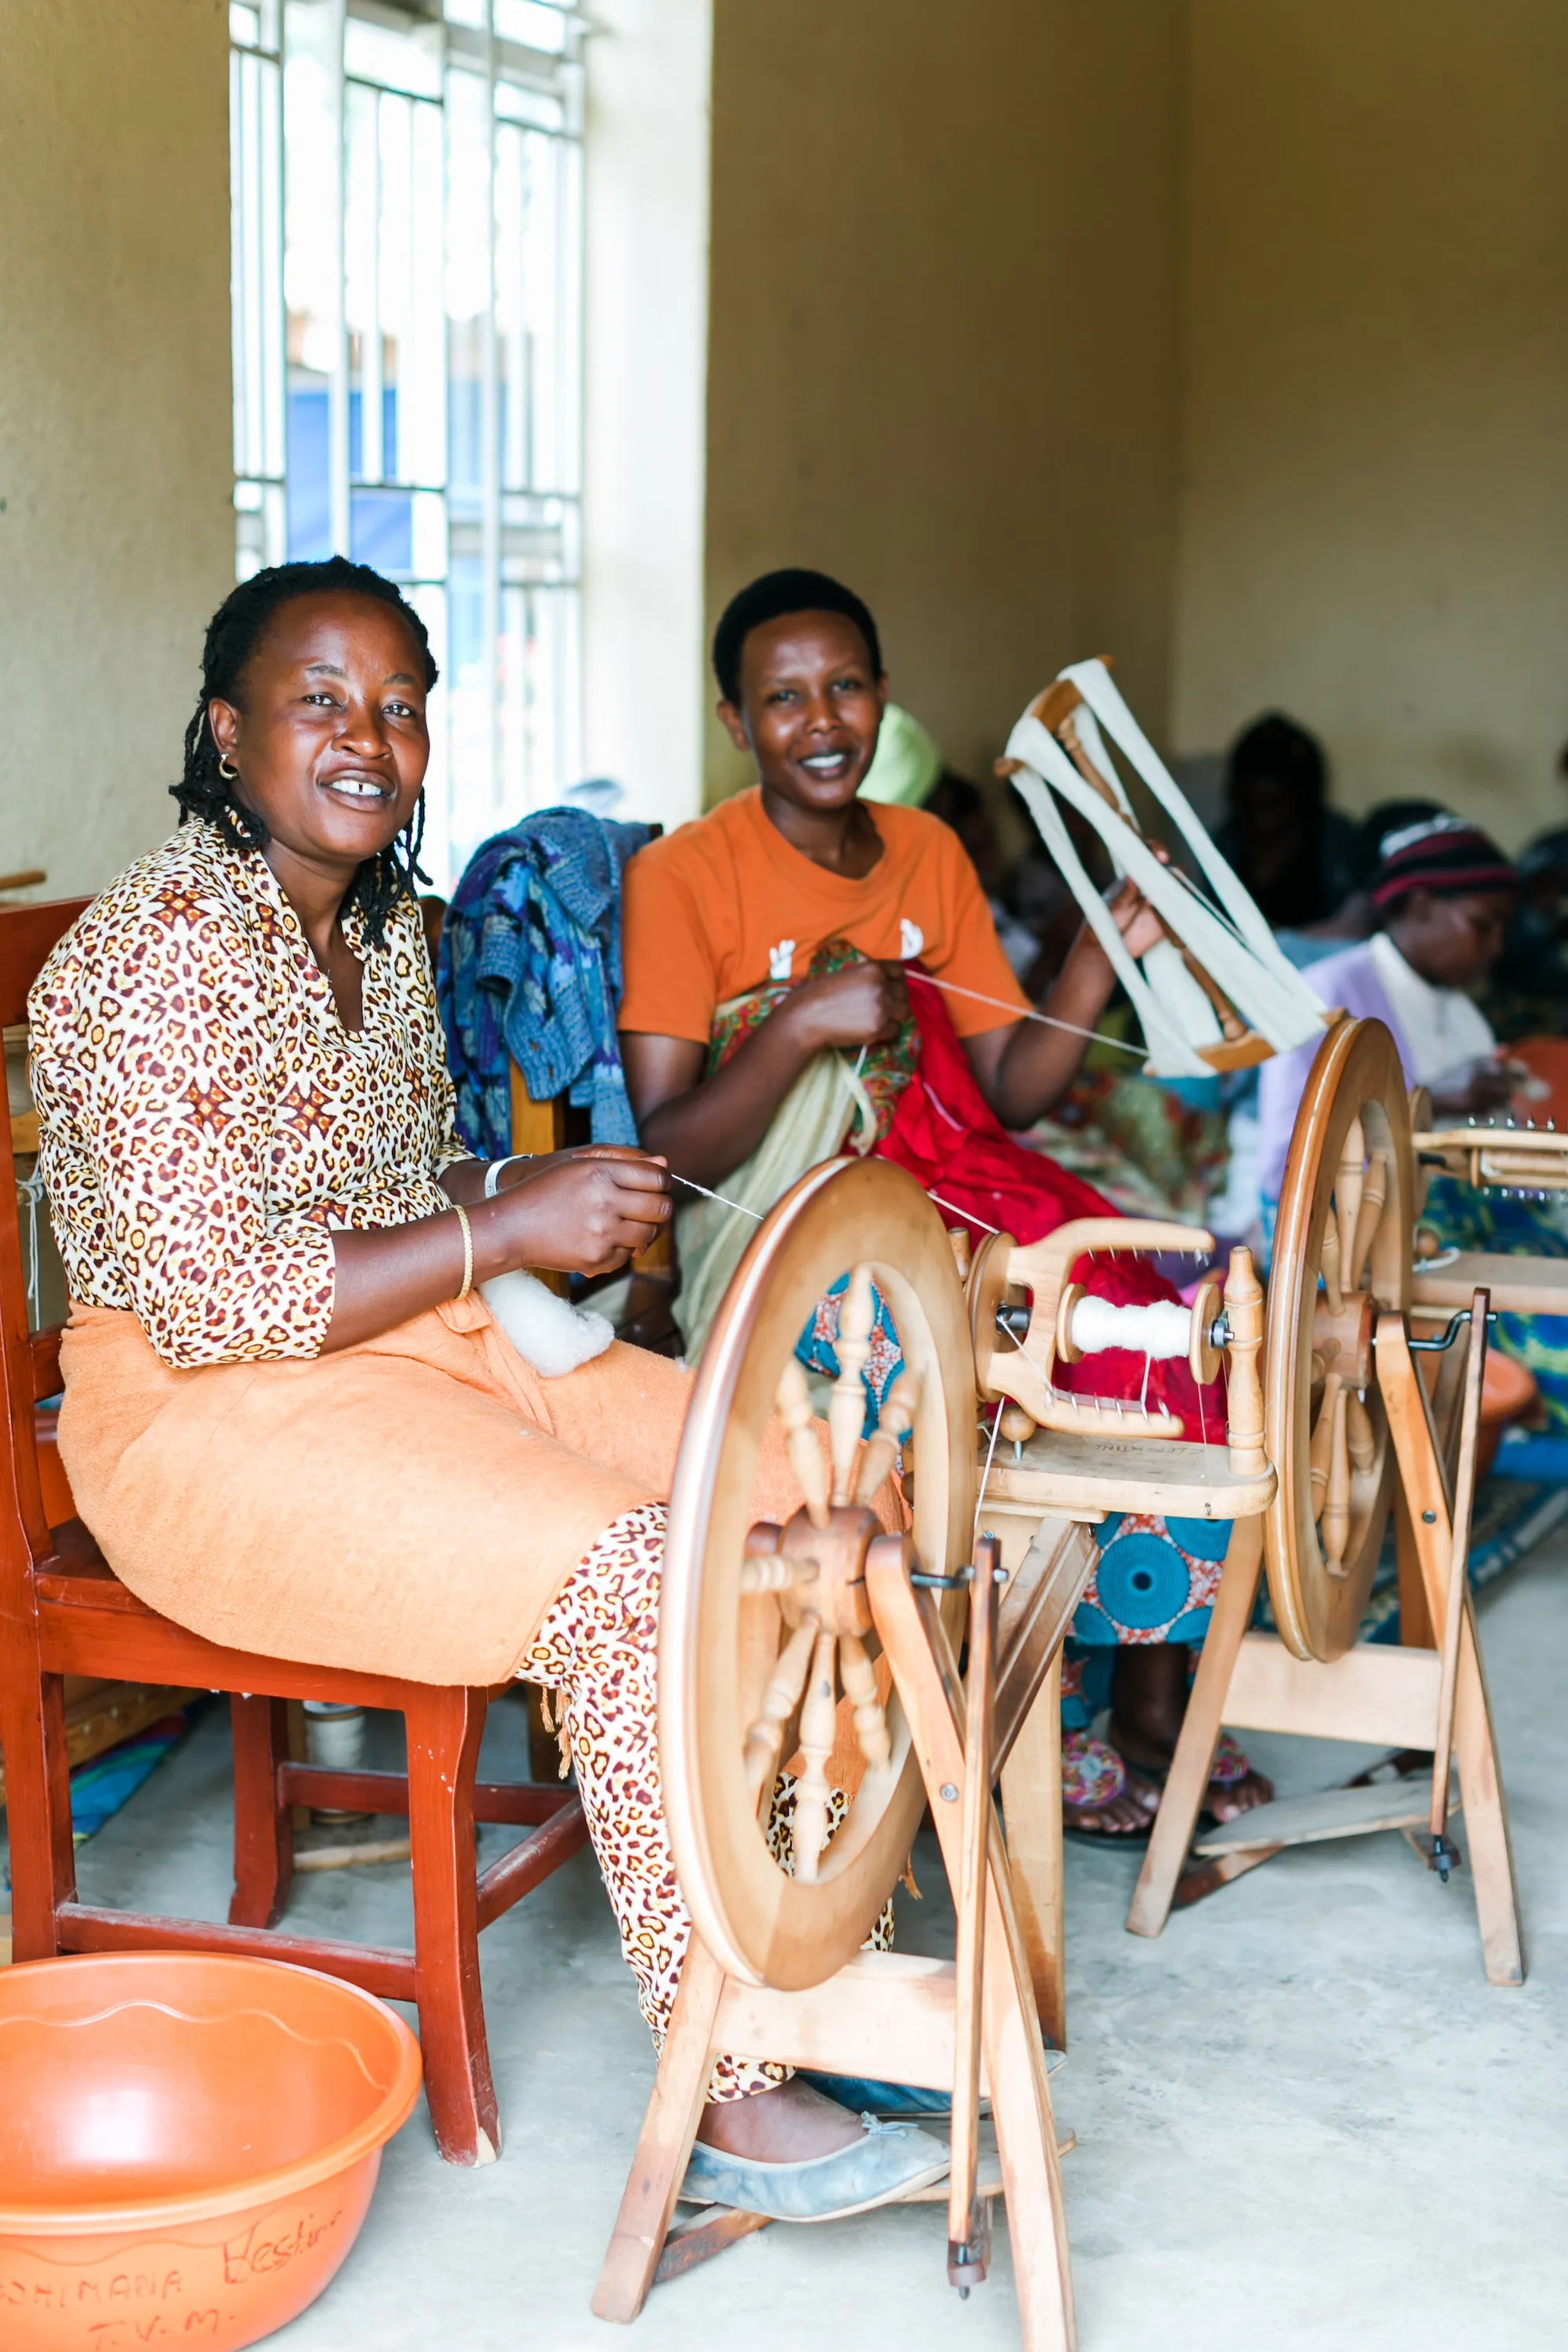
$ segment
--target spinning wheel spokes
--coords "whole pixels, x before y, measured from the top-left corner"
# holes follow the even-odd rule
[[[1408,1304],[1413,1184],[1408,1118],[1394,1042],[1379,1024],[1345,1021],[1323,1042],[1309,1079],[1281,1195],[1271,1278],[1268,1325],[1267,1444],[1280,1481],[1268,1525],[1268,1558],[1277,1620],[1288,1646],[1301,1657],[1332,1658],[1348,1647],[1360,1623],[1390,1506],[1394,1465],[1372,1344],[1378,1311]]]
[[[951,1249],[938,1214],[910,1179],[879,1162],[814,1170],[762,1227],[737,1275],[705,1350],[672,1495],[660,1638],[660,1746],[674,1862],[702,1942],[733,1977],[784,1990],[820,1981],[862,1944],[904,1865],[924,1798],[898,1687],[891,1686],[868,1598],[867,1560],[878,1544],[939,1575],[968,1556],[973,1512],[973,1357]],[[820,1422],[795,1343],[825,1296],[837,1291],[837,1373]],[[783,1526],[757,1518],[751,1491],[764,1437],[775,1414],[775,1441],[804,1501]],[[921,1458],[911,1536],[889,1535],[873,1504],[911,1433]],[[876,1347],[879,1300],[905,1362],[868,1438],[864,1372]],[[777,1804],[781,1770],[795,1775],[784,1803]]]
[[[816,1880],[828,1833],[831,1791],[825,1767],[834,1746],[838,1691],[850,1701],[858,1751],[872,1771],[885,1770],[891,1761],[892,1745],[872,1660],[861,1637],[870,1630],[863,1596],[842,1591],[843,1579],[825,1578],[817,1558],[779,1548],[781,1531],[761,1525],[752,1529],[742,1570],[742,1591],[775,1593],[789,1633],[746,1735],[744,1766],[759,1805],[770,1804],[788,1727],[799,1716],[799,1749],[805,1769],[797,1786],[788,1836],[794,1875],[806,1884]],[[871,1440],[862,1443],[866,1396],[861,1377],[870,1351],[877,1308],[871,1267],[863,1263],[855,1266],[841,1307],[837,1343],[840,1369],[828,1402],[831,1494],[812,1413],[808,1381],[798,1358],[791,1355],[779,1378],[776,1410],[784,1424],[786,1449],[813,1529],[829,1534],[835,1512],[865,1515],[912,1425],[921,1391],[917,1378],[903,1371],[889,1395]]]

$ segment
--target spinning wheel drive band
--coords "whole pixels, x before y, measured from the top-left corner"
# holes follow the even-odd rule
[[[879,1699],[863,1572],[871,1541],[910,1545],[916,1569],[946,1575],[969,1560],[974,1531],[974,1360],[951,1244],[938,1213],[911,1177],[879,1160],[838,1160],[809,1171],[768,1215],[738,1268],[705,1346],[673,1482],[662,1584],[658,1676],[663,1796],[677,1873],[700,1940],[733,1978],[789,1991],[817,1985],[848,1961],[865,1939],[903,1868],[926,1801],[897,1691]],[[840,1301],[839,1377],[830,1402],[832,1491],[795,1345],[819,1301],[845,1274],[852,1278]],[[760,1438],[776,1408],[789,1429],[790,1461],[808,1502],[784,1530],[754,1523],[751,1499]],[[875,1436],[861,1445],[873,1282],[891,1316],[905,1360]],[[851,1701],[865,1768],[845,1818],[826,1847],[826,1766],[840,1688]],[[912,1538],[886,1537],[867,1506],[911,1427],[916,1461]],[[798,1748],[806,1762],[796,1785],[793,1875],[773,1856],[765,1834],[776,1771]]]
[[[1264,1390],[1266,1450],[1277,1472],[1278,1490],[1266,1519],[1265,1553],[1271,1601],[1281,1638],[1295,1656],[1328,1663],[1352,1647],[1363,1619],[1391,1507],[1396,1463],[1378,1384],[1373,1337],[1380,1309],[1409,1309],[1415,1175],[1405,1087],[1394,1039],[1381,1022],[1345,1020],[1333,1028],[1317,1051],[1297,1118],[1281,1192],[1268,1287]]]

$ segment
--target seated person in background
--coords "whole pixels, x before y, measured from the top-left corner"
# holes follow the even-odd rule
[[[954,832],[973,864],[996,929],[998,941],[1015,975],[1026,984],[1040,956],[1039,940],[1009,905],[1008,878],[995,824],[980,786],[945,767],[920,805]],[[1078,928],[1078,911],[1075,904],[1072,929],[1060,954],[1041,985],[1041,993],[1058,970]]]
[[[765,1213],[805,1170],[846,1148],[874,1150],[916,1174],[952,1223],[1036,1240],[1071,1218],[1115,1213],[1093,1189],[1013,1140],[1068,1085],[1114,984],[1110,964],[1089,929],[1081,926],[1044,1006],[1065,1028],[1036,1022],[1002,950],[973,867],[953,832],[922,810],[860,801],[887,692],[876,625],[861,600],[824,574],[793,570],[764,576],[731,601],[713,644],[722,723],[756,762],[758,783],[640,852],[626,869],[621,1043],[629,1094],[646,1147],[668,1159],[673,1173]],[[1093,1642],[1140,1645],[1118,1650],[1112,1734],[1133,1765],[1167,1763],[1184,1706],[1187,1644],[1201,1639],[1218,1569],[1196,1538],[1185,1550],[1157,1528],[1162,1613],[1123,1623],[1106,1588],[1079,1612]],[[677,1311],[693,1357],[753,1228],[725,1202],[700,1201],[679,1215],[682,1290]],[[1067,1758],[1068,1818],[1105,1835],[1142,1832],[1158,1793],[1083,1727]],[[1185,1368],[1118,1351],[1062,1369],[1058,1378],[1088,1391],[1169,1402],[1194,1438],[1224,1426],[1220,1396],[1201,1397]],[[1123,1302],[1174,1296],[1147,1264],[1103,1260],[1079,1274],[1098,1295]],[[1266,1793],[1234,1750],[1226,1753],[1212,1797],[1215,1811],[1239,1811]],[[1111,903],[1133,953],[1159,936],[1157,921],[1130,885]],[[806,1360],[829,1370],[835,1304],[820,1309]]]
[[[1316,738],[1280,712],[1268,713],[1247,727],[1231,748],[1226,763],[1226,817],[1215,840],[1272,927],[1302,929],[1335,913],[1352,887],[1355,828],[1352,819],[1327,805],[1327,769],[1322,747]]]
[[[1384,835],[1371,897],[1381,927],[1371,939],[1313,965],[1312,982],[1325,1003],[1383,1021],[1394,1034],[1407,1086],[1428,1087],[1438,1122],[1505,1120],[1524,1072],[1507,1060],[1474,997],[1497,962],[1516,895],[1516,874],[1500,849],[1479,828],[1458,817],[1438,814]],[[1568,1240],[1551,1208],[1437,1176],[1430,1188],[1421,1221],[1447,1245],[1518,1255],[1568,1255]],[[1272,1232],[1293,1125],[1315,1050],[1309,1046],[1263,1064],[1259,1075],[1259,1168],[1266,1226]],[[1497,1342],[1533,1371],[1554,1432],[1568,1428],[1568,1318],[1501,1316]]]
[[[1306,969],[1334,951],[1341,941],[1367,940],[1380,926],[1372,896],[1385,837],[1421,821],[1450,814],[1436,802],[1425,797],[1390,799],[1376,804],[1355,824],[1350,867],[1352,888],[1334,912],[1298,931],[1288,927],[1277,931],[1279,945],[1297,968]]]

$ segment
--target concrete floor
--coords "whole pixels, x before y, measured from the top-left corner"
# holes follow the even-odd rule
[[[1501,1733],[1531,1972],[1524,1990],[1489,1990],[1482,1978],[1468,1874],[1443,1890],[1395,1834],[1297,1850],[1176,1919],[1157,1944],[1129,1937],[1121,1926],[1136,1866],[1129,1857],[1073,1847],[1068,1864],[1072,2059],[1056,2085],[1058,2119],[1079,2141],[1065,2165],[1083,2352],[1542,2352],[1568,2341],[1568,1876],[1552,1845],[1552,1793],[1568,1771],[1568,1535],[1514,1574],[1483,1609],[1483,1641]],[[482,1938],[486,1999],[507,2142],[501,2162],[479,2174],[450,2171],[436,2157],[423,2105],[388,2150],[374,2210],[342,2273],[312,2309],[272,2341],[289,2351],[563,2352],[626,2341],[648,2352],[744,2344],[747,2352],[873,2346],[914,2352],[1016,2346],[1016,2320],[1004,2230],[991,2283],[963,2306],[944,2283],[944,2209],[905,2209],[809,2232],[773,2228],[655,2296],[629,2339],[593,2319],[587,2307],[652,2074],[651,2056],[591,1860],[585,1853]],[[226,1723],[218,1711],[80,1857],[86,1897],[222,1916],[228,1891]],[[403,1941],[410,1917],[406,1871],[385,1866],[301,1881],[289,1924]],[[1253,1750],[1289,1791],[1339,1779],[1361,1750],[1258,1739]],[[939,1948],[949,1922],[934,1849],[916,1857],[924,1904],[900,1897],[904,1944]],[[486,1764],[516,1767],[521,1725],[503,1708]]]

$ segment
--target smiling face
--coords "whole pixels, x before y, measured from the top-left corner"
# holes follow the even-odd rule
[[[720,703],[719,714],[738,748],[753,754],[763,789],[806,813],[828,814],[852,803],[874,755],[887,690],[886,679],[875,675],[860,631],[847,615],[814,611],[785,615],[752,629],[741,651],[741,701]]]
[[[347,881],[361,864],[387,848],[414,814],[428,760],[424,655],[396,608],[350,591],[299,597],[281,607],[245,666],[237,701],[212,700],[208,721],[218,753],[238,771],[236,795],[263,819],[272,838],[268,859],[277,868],[278,854]]]

